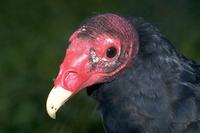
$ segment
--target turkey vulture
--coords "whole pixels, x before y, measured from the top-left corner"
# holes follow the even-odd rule
[[[87,86],[87,93],[96,100],[98,105],[98,110],[101,114],[106,129],[108,133],[200,133],[200,65],[191,60],[187,59],[184,55],[178,52],[167,38],[160,32],[158,28],[141,18],[133,17],[125,17],[110,13],[105,13],[87,19],[72,35],[69,40],[70,44],[66,51],[66,55],[63,62],[60,66],[60,70],[53,87],[48,97],[46,107],[50,117],[55,118],[56,111],[73,95]]]

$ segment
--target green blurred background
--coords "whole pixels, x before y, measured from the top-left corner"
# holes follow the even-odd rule
[[[128,16],[142,16],[147,20],[159,26],[162,32],[174,43],[176,47],[188,57],[200,62],[200,0],[194,0],[119,0],[51,0],[1,0],[0,3],[0,133],[103,133],[103,127],[101,123],[100,116],[96,112],[94,100],[87,96],[86,91],[81,91],[78,95],[74,96],[59,112],[56,120],[50,119],[46,112],[45,105],[47,96],[50,90],[53,86],[53,79],[57,74],[59,66],[63,59],[68,42],[67,41],[70,35],[84,19],[99,13],[112,12]]]

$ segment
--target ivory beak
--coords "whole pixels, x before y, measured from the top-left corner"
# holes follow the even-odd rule
[[[56,118],[56,113],[63,104],[69,99],[72,94],[73,93],[59,86],[57,87],[52,89],[48,96],[46,104],[46,109],[47,111],[49,116],[54,119]]]

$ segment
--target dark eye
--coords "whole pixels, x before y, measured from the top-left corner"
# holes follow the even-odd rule
[[[111,47],[109,48],[108,48],[106,52],[106,56],[109,58],[111,58],[115,57],[115,56],[117,53],[117,49],[115,47]]]

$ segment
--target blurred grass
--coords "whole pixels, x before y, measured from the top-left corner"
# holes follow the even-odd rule
[[[200,16],[200,0],[180,0],[176,1],[170,0],[153,1],[143,0],[95,0],[97,1],[87,0],[82,1],[74,0],[59,0],[55,1],[51,0],[36,1],[22,0],[15,1],[13,0],[2,1],[0,3],[0,92],[0,133],[42,133],[46,132],[51,133],[100,133],[104,132],[100,117],[95,110],[95,102],[86,95],[85,91],[81,91],[78,95],[74,96],[59,112],[56,120],[51,120],[47,115],[45,107],[46,98],[53,84],[53,79],[57,73],[61,62],[64,56],[68,38],[70,35],[85,18],[104,12],[113,12],[128,16],[142,16],[147,20],[159,26],[163,33],[174,43],[177,48],[190,58],[200,62]]]

